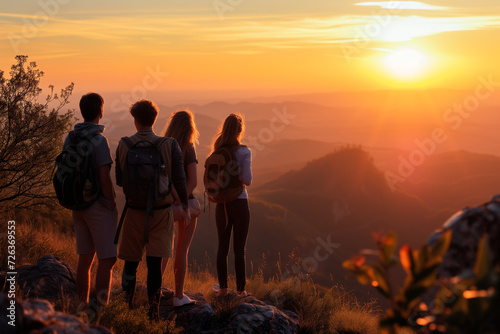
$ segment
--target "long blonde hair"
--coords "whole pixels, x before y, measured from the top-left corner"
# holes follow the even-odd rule
[[[244,132],[245,128],[243,117],[241,115],[232,113],[225,120],[223,124],[222,128],[217,135],[212,147],[212,152],[219,148],[223,147],[227,147],[236,146],[241,144],[241,138]]]
[[[172,114],[168,123],[167,127],[164,131],[163,136],[167,137],[171,137],[177,140],[182,152],[184,158],[186,152],[191,143],[193,146],[198,143],[199,133],[196,127],[193,114],[190,110],[186,109],[186,110],[177,111]]]

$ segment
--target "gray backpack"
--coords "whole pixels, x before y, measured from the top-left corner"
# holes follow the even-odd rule
[[[146,215],[146,231],[145,238],[147,244],[149,241],[149,217],[153,215],[153,211],[163,209],[170,207],[171,203],[155,206],[155,203],[163,202],[171,192],[170,171],[170,161],[165,162],[159,148],[163,145],[167,145],[170,152],[171,142],[168,137],[160,137],[155,142],[145,141],[140,141],[134,144],[131,139],[123,136],[122,140],[128,148],[126,160],[121,177],[117,177],[117,185],[122,186],[126,199],[126,203],[115,238],[115,243],[117,243],[119,235],[125,214],[128,207],[139,210],[144,210]]]

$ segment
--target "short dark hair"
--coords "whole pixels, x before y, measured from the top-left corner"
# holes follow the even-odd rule
[[[83,117],[85,121],[92,121],[98,117],[102,110],[104,104],[104,100],[100,94],[94,93],[88,93],[83,95],[79,103],[80,110]]]
[[[130,108],[130,112],[134,119],[138,121],[142,126],[148,126],[146,127],[152,126],[155,122],[159,112],[157,105],[153,102],[145,99],[141,99],[134,103]]]

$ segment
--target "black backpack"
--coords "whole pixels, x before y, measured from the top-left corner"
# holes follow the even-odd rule
[[[53,180],[53,185],[60,204],[66,208],[73,210],[84,210],[91,206],[96,200],[101,191],[95,157],[94,147],[91,140],[100,133],[95,132],[87,136],[76,135],[74,131],[70,131],[68,135],[69,139],[69,145],[56,157]]]
[[[239,177],[239,170],[238,163],[235,156],[235,152],[240,146],[230,148],[220,148],[214,151],[207,159],[205,163],[204,184],[206,192],[210,201],[217,203],[228,203],[238,198],[241,194],[243,190],[243,185]]]
[[[169,141],[168,137],[160,137],[155,142],[145,141],[140,141],[134,144],[131,139],[123,136],[122,140],[128,148],[126,160],[121,177],[117,177],[117,184],[123,187],[123,191],[126,197],[126,204],[115,238],[115,244],[117,242],[124,216],[128,207],[146,211],[146,231],[145,238],[147,244],[149,241],[149,216],[153,214],[153,210],[158,209],[162,209],[170,206],[169,204],[159,207],[154,207],[154,204],[166,198],[171,192],[171,183],[169,177],[169,166],[165,165],[160,149],[164,142]]]

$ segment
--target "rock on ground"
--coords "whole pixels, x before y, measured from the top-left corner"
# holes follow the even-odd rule
[[[266,304],[251,296],[241,298],[233,293],[217,301],[217,305],[228,310],[218,315],[211,304],[207,302],[201,293],[194,294],[186,293],[190,298],[197,300],[195,304],[177,308],[172,306],[174,291],[163,288],[163,296],[159,310],[161,318],[171,320],[175,318],[177,327],[183,327],[186,333],[202,333],[209,334],[232,333],[264,333],[287,334],[297,333],[299,328],[299,321],[297,315],[288,311],[282,311],[271,305]],[[54,311],[51,301],[54,305],[64,305],[65,301],[76,297],[75,273],[70,266],[52,255],[48,255],[39,259],[36,265],[27,265],[17,269],[18,274],[17,281],[22,290],[24,295],[28,300],[16,303],[16,323],[27,333],[38,330],[38,333],[110,333],[103,328],[87,326],[75,317]],[[136,288],[136,298],[142,295],[146,295],[146,286],[138,281]],[[3,322],[7,317],[7,313],[0,321],[0,333],[10,333],[8,324]],[[3,302],[10,303],[5,295],[1,295],[0,306]],[[0,312],[9,312],[4,306]],[[115,290],[112,295],[120,292]],[[230,307],[224,304],[229,303]]]
[[[431,236],[428,243],[432,246],[440,236],[448,230],[452,230],[452,240],[448,251],[444,257],[443,262],[439,270],[440,277],[453,277],[473,269],[476,260],[478,244],[483,235],[487,236],[489,242],[493,264],[496,265],[500,264],[500,195],[496,195],[489,203],[473,208],[466,208],[452,216],[444,225],[442,229],[439,230]]]
[[[47,334],[51,333],[64,334],[78,334],[82,333],[91,334],[112,334],[106,328],[91,326],[85,324],[76,318],[70,315],[55,311],[50,303],[44,300],[25,300],[20,302],[16,302],[15,307],[15,326],[8,325],[10,311],[7,309],[10,301],[5,294],[0,293],[0,333],[8,334],[19,333]]]
[[[211,304],[207,302],[201,293],[196,294],[192,294],[185,292],[190,298],[196,300],[196,304],[188,305],[178,308],[174,308],[172,304],[173,300],[174,292],[168,289],[163,289],[164,296],[160,306],[160,316],[165,319],[176,319],[176,325],[184,328],[186,333],[222,334],[239,333],[264,333],[287,334],[297,333],[299,329],[299,321],[298,317],[295,313],[288,311],[282,311],[251,296],[241,298],[234,294],[230,294],[219,302],[223,303],[228,303],[232,305],[239,304],[232,311],[230,315],[218,317]]]
[[[283,333],[297,333],[299,328],[299,321],[298,317],[295,313],[288,311],[282,311],[273,306],[268,305],[253,297],[249,296],[243,298],[243,302],[233,311],[231,318],[230,328],[234,329],[236,333]]]
[[[25,297],[32,298],[46,299],[52,302],[59,303],[65,298],[72,298],[76,293],[75,276],[75,272],[67,263],[52,255],[48,255],[39,259],[36,265],[26,265],[17,269],[18,274],[17,281],[18,286],[22,288]]]

